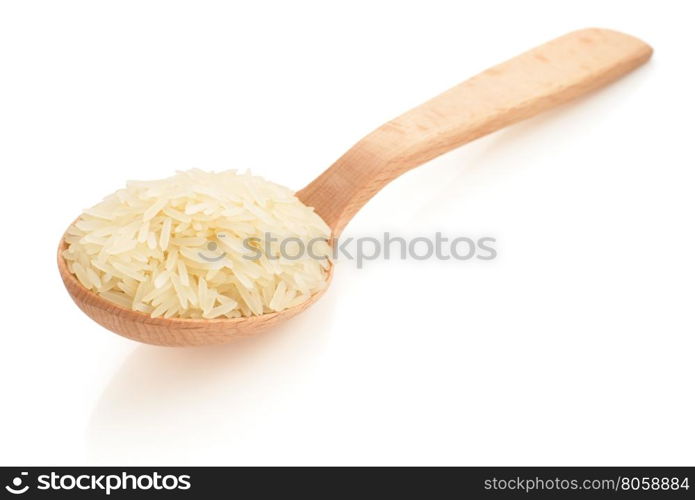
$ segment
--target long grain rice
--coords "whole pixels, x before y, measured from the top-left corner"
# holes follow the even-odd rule
[[[193,169],[158,181],[129,181],[127,186],[85,211],[66,233],[67,248],[63,254],[69,269],[82,285],[115,304],[158,317],[207,318],[234,318],[280,311],[301,303],[325,287],[330,260],[330,246],[322,241],[330,238],[330,229],[314,211],[300,202],[289,189],[248,174],[239,174],[234,171],[211,173]],[[312,253],[305,252],[296,259],[279,255],[280,243],[284,238],[297,238],[307,247],[313,240]],[[270,234],[276,241],[269,245],[264,242]]]

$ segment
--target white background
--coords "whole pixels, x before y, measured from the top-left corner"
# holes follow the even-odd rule
[[[4,1],[0,6],[0,135],[3,321],[0,336],[0,462],[4,464],[206,464],[693,465],[695,406],[693,401],[695,205],[693,34],[688,2],[583,1],[579,2],[351,2]],[[490,235],[497,238],[498,259],[492,262],[372,262],[359,271],[352,262],[340,261],[328,295],[303,315],[265,335],[223,347],[172,349],[140,345],[103,330],[74,307],[58,276],[54,255],[61,234],[78,213],[133,178],[160,178],[182,168],[244,169],[299,190],[370,129],[485,68],[571,30],[591,26],[609,27],[641,37],[656,48],[652,62],[607,89],[450,153],[396,180],[371,201],[348,226],[345,237],[377,233]]]

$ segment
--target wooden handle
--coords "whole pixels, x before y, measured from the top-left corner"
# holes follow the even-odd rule
[[[386,184],[408,170],[468,142],[539,113],[604,85],[631,71],[648,60],[652,53],[651,47],[640,40],[628,35],[605,29],[585,29],[567,34],[483,72],[378,128],[360,141],[315,180],[296,194],[306,205],[314,207],[316,211],[329,225],[336,237],[360,208]]]

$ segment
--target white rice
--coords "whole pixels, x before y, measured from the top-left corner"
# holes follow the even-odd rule
[[[118,305],[158,317],[207,318],[232,318],[257,315],[283,310],[303,302],[326,286],[327,272],[330,265],[329,228],[312,209],[302,204],[289,189],[248,174],[238,174],[234,171],[215,173],[191,170],[159,181],[132,181],[97,205],[85,211],[66,233],[67,248],[63,254],[69,269],[84,286]],[[285,256],[281,256],[280,245],[285,238],[298,238],[307,249],[310,244],[313,256],[305,251],[298,259],[287,243]],[[276,239],[271,245],[266,243],[267,234]]]

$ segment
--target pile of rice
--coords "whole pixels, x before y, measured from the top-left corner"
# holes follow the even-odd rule
[[[84,286],[118,305],[157,317],[206,318],[232,318],[258,315],[283,310],[303,302],[325,287],[330,264],[329,228],[313,210],[300,202],[290,190],[255,176],[228,171],[217,173],[190,170],[159,181],[132,181],[97,205],[85,211],[65,234],[67,248],[63,254],[69,269]],[[280,251],[280,243],[286,238],[299,238],[285,245],[284,257]],[[304,251],[300,258],[293,258],[311,243],[311,253]],[[278,240],[268,246],[267,234]]]

